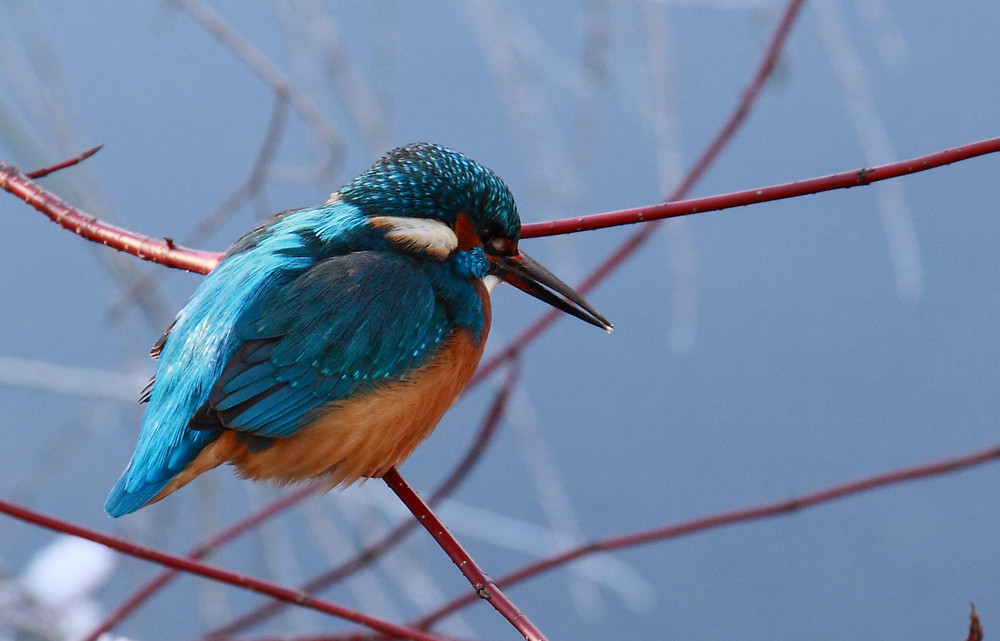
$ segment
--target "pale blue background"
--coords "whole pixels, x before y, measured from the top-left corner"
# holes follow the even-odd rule
[[[900,180],[924,275],[915,289],[898,288],[873,187],[691,217],[671,242],[663,231],[588,298],[617,325],[610,337],[571,319],[561,321],[525,355],[522,391],[551,460],[540,466],[509,423],[457,499],[463,504],[545,526],[547,515],[531,477],[539,468],[552,473],[568,497],[578,537],[589,540],[788,497],[875,473],[975,451],[998,443],[998,159],[988,157]],[[334,175],[310,184],[270,181],[258,211],[246,206],[199,247],[221,250],[264,213],[319,202],[392,145],[431,140],[462,150],[505,177],[527,221],[654,203],[673,185],[657,168],[656,122],[675,128],[679,146],[665,149],[687,167],[718,129],[751,76],[782,4],[777,2],[541,3],[319,3],[335,19],[354,81],[386,108],[388,128],[370,147],[346,115],[320,66],[282,19],[313,4],[226,2],[211,5],[314,100],[345,143]],[[597,601],[574,601],[567,572],[556,572],[510,591],[551,639],[957,639],[965,636],[969,601],[977,603],[988,636],[1000,629],[999,526],[996,465],[844,500],[789,517],[637,548],[614,556],[642,577],[628,584],[645,595],[629,602],[602,588]],[[2,157],[31,167],[102,142],[107,147],[85,166],[45,182],[67,198],[134,230],[181,239],[247,177],[271,113],[273,92],[172,2],[100,3],[29,2],[42,31],[29,29],[9,2],[0,6]],[[1000,7],[994,2],[828,2],[807,3],[774,78],[733,143],[695,191],[707,195],[871,165],[854,125],[874,126],[901,159],[1000,134],[998,74]],[[103,498],[130,455],[141,413],[137,405],[9,385],[0,388],[0,495],[76,522],[183,551],[208,527],[219,527],[250,511],[257,500],[224,469],[141,515],[113,522],[102,513]],[[80,241],[10,197],[0,198],[0,356],[129,375],[135,395],[153,368],[144,354],[197,283],[197,276],[167,273],[148,312],[109,318],[123,288],[100,261],[112,252]],[[201,580],[183,579],[120,629],[134,639],[190,638],[220,619],[217,597],[238,613],[258,599],[229,588],[205,592]],[[265,532],[279,543],[250,538],[215,559],[221,564],[291,582],[328,564],[300,513]],[[489,397],[485,387],[463,401],[401,471],[428,492],[462,451]],[[523,243],[524,248],[572,283],[633,230],[611,230]],[[34,96],[38,74],[25,63],[26,42],[51,45],[64,85],[46,75],[51,97],[68,115],[76,140],[69,143]],[[839,13],[862,68],[844,92],[823,46],[823,8]],[[495,293],[493,350],[544,310],[541,304],[506,288]],[[15,573],[50,534],[3,517],[0,521],[0,572]],[[399,593],[439,598],[402,580],[401,560],[368,575],[373,591],[397,607],[385,616],[404,619],[421,609]],[[467,589],[457,572],[421,533],[410,538],[406,558],[429,571],[444,597]],[[295,114],[277,155],[282,170],[313,166],[324,158],[314,135]],[[472,553],[496,576],[533,557],[461,532]],[[486,605],[467,611],[453,633],[480,638],[516,638]],[[603,75],[589,76],[582,44],[588,10],[607,26]],[[485,50],[511,38],[520,46],[513,74],[528,93],[512,93]],[[112,607],[152,569],[130,560],[99,598]],[[347,555],[356,535],[339,508],[358,503],[333,493],[319,502],[348,538],[327,542]],[[281,619],[264,630],[290,634],[338,629],[342,624],[311,615]],[[683,307],[670,259],[691,251],[695,306]],[[325,595],[368,610],[378,601],[358,582]],[[652,102],[650,68],[662,55],[669,112]],[[692,341],[671,344],[672,320],[696,310]],[[853,122],[846,98],[867,88],[875,110]],[[642,24],[652,15],[666,22],[651,51]],[[492,32],[477,20],[495,11],[507,28]],[[141,274],[156,269],[123,256],[126,267]],[[595,115],[576,135],[584,103]],[[15,135],[24,126],[42,155]],[[386,494],[371,482],[357,496]]]

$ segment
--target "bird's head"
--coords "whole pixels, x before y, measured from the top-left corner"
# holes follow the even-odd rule
[[[339,199],[359,208],[375,226],[383,230],[386,238],[412,252],[425,255],[432,260],[444,260],[463,252],[485,257],[483,276],[493,276],[507,282],[563,311],[610,332],[612,325],[572,289],[519,249],[521,222],[514,199],[506,185],[493,172],[458,152],[434,144],[414,143],[391,151],[367,171],[339,191]]]

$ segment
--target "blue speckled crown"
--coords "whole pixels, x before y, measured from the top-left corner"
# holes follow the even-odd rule
[[[421,218],[434,218],[453,225],[459,213],[467,213],[477,230],[481,225],[500,225],[499,233],[503,236],[517,241],[520,233],[520,220],[513,197],[505,184],[493,172],[460,153],[436,144],[414,143],[391,151],[367,171],[339,191],[343,200],[358,207],[367,215],[386,215]]]

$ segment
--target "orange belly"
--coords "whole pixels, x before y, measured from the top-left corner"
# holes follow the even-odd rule
[[[247,447],[247,440],[240,432],[226,430],[211,443],[149,503],[156,502],[185,485],[202,473],[226,462],[233,464],[241,477],[284,484],[321,477],[329,480],[330,488],[348,485],[364,477],[378,477],[407,458],[422,440],[427,437],[464,389],[479,363],[489,327],[489,302],[486,298],[487,322],[478,342],[465,331],[457,331],[430,363],[415,371],[405,380],[384,385],[362,396],[330,404],[317,419],[290,437],[274,440],[266,449],[255,451]]]

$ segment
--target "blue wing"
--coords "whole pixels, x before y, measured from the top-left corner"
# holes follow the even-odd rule
[[[352,220],[333,225],[330,210],[300,210],[244,237],[201,285],[179,315],[163,345],[155,381],[148,393],[149,403],[135,453],[104,506],[112,517],[132,512],[147,504],[224,429],[234,429],[262,439],[287,437],[308,422],[312,412],[327,402],[341,400],[426,362],[456,326],[437,301],[436,279],[425,271],[443,268],[388,251],[350,251],[350,244],[343,241],[358,224]]]
[[[286,287],[269,291],[241,316],[234,330],[242,343],[223,369],[204,404],[193,419],[198,429],[232,429],[264,438],[289,437],[311,420],[311,411],[327,403],[353,396],[387,379],[393,379],[422,364],[435,353],[440,342],[452,333],[454,326],[437,302],[433,286],[415,260],[387,252],[365,251],[325,259]]]

